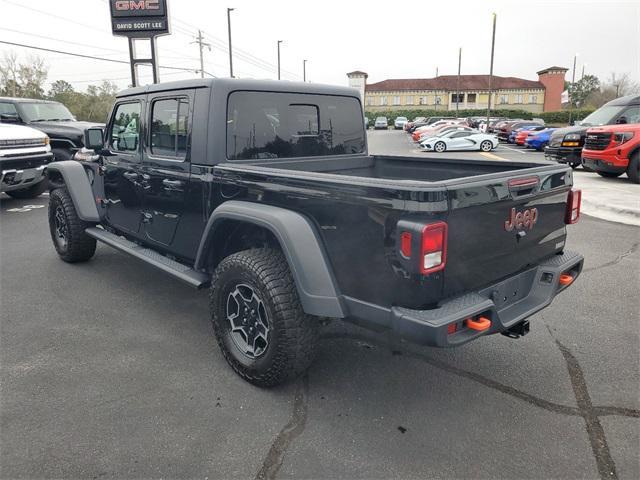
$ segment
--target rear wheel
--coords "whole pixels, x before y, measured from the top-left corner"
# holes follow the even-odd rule
[[[94,255],[96,248],[96,240],[86,234],[85,229],[91,225],[79,218],[76,211],[71,197],[66,189],[60,188],[52,191],[50,196],[48,217],[51,237],[55,248],[60,258],[66,262],[73,263],[87,261]]]
[[[234,371],[247,381],[261,387],[270,387],[283,383],[304,373],[313,361],[319,332],[319,321],[305,314],[301,306],[294,281],[285,258],[278,249],[251,249],[234,254],[226,258],[218,265],[213,276],[210,297],[210,313],[215,336],[225,358]]]
[[[640,183],[640,151],[636,151],[630,158],[629,164],[627,168],[627,175],[632,182],[637,184]]]
[[[597,173],[601,176],[607,178],[616,178],[622,175],[623,171],[619,173],[598,171]]]
[[[24,189],[5,192],[11,197],[17,199],[30,199],[35,198],[41,195],[47,188],[47,181],[45,178],[36,184]]]
[[[439,141],[435,143],[434,147],[434,151],[441,153],[445,151],[446,149],[446,145],[444,142],[440,141]]]
[[[489,152],[493,149],[493,145],[491,141],[486,140],[482,142],[480,146],[481,151],[485,152]]]

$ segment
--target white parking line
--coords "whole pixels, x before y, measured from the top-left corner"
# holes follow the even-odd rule
[[[505,145],[501,144],[499,147],[499,148],[503,148],[514,151],[519,153],[524,154],[532,153],[533,152],[529,152],[525,149],[519,149]]]

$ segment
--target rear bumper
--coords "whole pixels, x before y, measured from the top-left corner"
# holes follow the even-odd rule
[[[569,273],[575,280],[581,272],[583,264],[583,256],[574,252],[566,252],[561,255],[554,255],[535,267],[506,279],[487,288],[442,302],[439,307],[431,310],[413,310],[395,306],[390,311],[392,327],[401,337],[418,344],[442,347],[451,347],[461,345],[484,335],[499,333],[507,330],[549,305],[557,294],[570,286],[560,284],[560,274]],[[471,329],[466,326],[466,319],[479,316],[485,317],[492,322],[488,330],[480,331]],[[450,324],[456,324],[457,330],[453,333],[449,333]]]
[[[545,155],[545,158],[559,163],[576,164],[581,164],[581,155],[582,147],[553,147],[547,146],[544,151]]]

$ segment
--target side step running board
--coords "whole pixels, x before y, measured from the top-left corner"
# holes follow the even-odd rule
[[[122,252],[126,253],[143,261],[153,266],[198,289],[207,287],[210,283],[210,279],[207,274],[197,271],[183,264],[169,258],[153,250],[141,246],[124,238],[96,227],[91,227],[84,230],[88,235]]]

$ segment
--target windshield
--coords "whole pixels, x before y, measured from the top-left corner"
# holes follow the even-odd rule
[[[611,124],[614,120],[627,106],[607,106],[605,105],[592,113],[585,118],[580,124],[586,126],[593,126],[606,125]]]
[[[407,118],[405,117],[399,117],[395,120],[400,121],[407,121]]]
[[[18,103],[22,119],[27,122],[49,121],[53,120],[60,121],[76,121],[73,116],[65,106],[59,103],[43,103],[36,102],[32,103]]]

